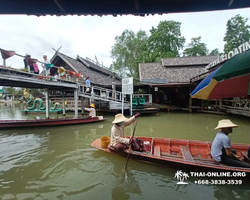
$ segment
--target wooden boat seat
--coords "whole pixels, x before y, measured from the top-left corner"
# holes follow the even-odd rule
[[[154,155],[157,156],[161,156],[161,152],[160,145],[155,145],[154,148]]]
[[[248,152],[245,152],[241,151],[241,153],[244,157],[246,159],[249,161],[250,161],[250,158],[248,158],[247,153]]]
[[[184,160],[189,161],[195,162],[194,161],[194,160],[187,146],[180,146],[180,147]]]

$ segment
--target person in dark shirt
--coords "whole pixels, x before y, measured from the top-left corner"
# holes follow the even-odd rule
[[[23,67],[29,71],[27,72],[34,73],[34,69],[33,65],[28,65],[28,64],[25,58],[24,58],[23,62],[24,60],[24,66],[26,67]],[[31,58],[31,55],[30,54],[26,54],[25,57]],[[28,69],[28,67],[29,67],[29,68]]]

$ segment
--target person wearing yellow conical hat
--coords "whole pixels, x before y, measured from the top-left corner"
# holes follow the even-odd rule
[[[128,119],[123,114],[119,114],[115,115],[115,118],[112,123],[114,124],[111,129],[111,137],[110,146],[119,151],[122,151],[128,147],[128,146],[132,141],[131,139],[125,138],[124,129],[128,126],[135,122],[136,119],[139,115],[139,113],[136,114]]]
[[[247,163],[242,161],[243,157],[237,155],[237,152],[233,149],[231,149],[231,142],[229,136],[228,138],[229,133],[233,133],[233,128],[239,127],[228,119],[223,119],[218,122],[218,126],[214,129],[221,129],[217,134],[213,141],[211,148],[211,154],[214,160],[220,163],[231,166],[239,167],[250,168],[250,164]]]
[[[87,111],[90,113],[86,116],[89,117],[96,117],[96,115],[95,104],[91,103],[93,104],[90,104],[90,108],[85,108],[83,109]]]

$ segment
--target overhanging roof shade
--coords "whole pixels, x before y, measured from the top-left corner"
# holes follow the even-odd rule
[[[250,1],[248,0],[179,0],[0,0],[0,14],[17,14],[38,15],[36,16],[45,15],[74,15],[72,14],[81,15],[116,15],[131,14],[136,15],[159,14],[168,13],[189,12],[208,11],[219,10],[232,9],[245,8],[250,7]]]

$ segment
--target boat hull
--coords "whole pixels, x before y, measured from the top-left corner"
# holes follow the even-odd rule
[[[99,122],[107,120],[106,118],[102,118],[95,117],[91,118],[87,118],[69,119],[48,119],[30,120],[0,120],[0,128],[12,128],[29,127],[36,127],[47,126],[66,125],[81,124],[90,123]]]
[[[130,158],[156,165],[167,166],[171,166],[176,168],[179,170],[185,170],[187,169],[195,171],[222,171],[245,172],[250,177],[250,168],[243,168],[227,166],[219,163],[213,160],[210,153],[211,146],[211,142],[203,141],[188,140],[172,139],[164,138],[160,138],[138,137],[143,141],[149,143],[149,145],[144,145],[145,149],[148,149],[144,153],[133,151],[130,152],[127,150],[120,152],[116,151],[111,148],[102,148],[100,139],[95,140],[91,145],[93,147],[106,152],[126,157],[128,153],[130,153]],[[237,152],[239,156],[242,153],[246,153],[250,145],[244,144],[233,144],[232,146]],[[247,159],[246,157],[246,162],[250,162]]]

